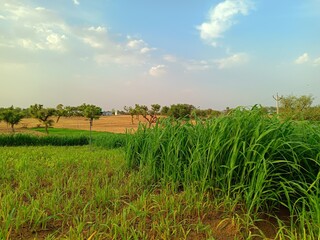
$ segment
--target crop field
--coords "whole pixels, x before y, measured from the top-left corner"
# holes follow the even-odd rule
[[[120,115],[118,116],[103,116],[96,120],[94,120],[92,130],[95,131],[111,132],[118,133],[125,133],[127,129],[129,130],[131,129],[136,130],[140,122],[144,123],[146,121],[140,116],[138,120],[135,116],[133,125],[131,121],[131,116],[127,115]],[[54,123],[53,127],[56,128],[74,129],[83,130],[89,130],[89,121],[82,117],[61,117],[58,123]],[[16,127],[16,131],[20,132],[24,132],[29,129],[37,127],[40,124],[38,120],[30,118],[23,119]],[[0,132],[8,132],[12,131],[8,127],[4,122],[0,122]],[[52,119],[56,122],[56,117]]]
[[[93,132],[92,146],[55,146],[61,137],[76,138],[88,135],[88,131],[61,128],[53,128],[49,130],[53,144],[32,146],[0,147],[0,239],[209,239],[214,240],[249,239],[320,239],[320,130],[318,126],[308,122],[285,121],[269,117],[256,109],[251,111],[238,110],[228,115],[209,120],[198,120],[192,123],[170,119],[163,119],[150,129],[143,125],[137,127],[134,134],[116,134],[100,132]],[[40,142],[43,129],[31,129],[40,133]],[[131,125],[131,119],[129,115],[127,124]],[[21,137],[20,142],[26,141]]]

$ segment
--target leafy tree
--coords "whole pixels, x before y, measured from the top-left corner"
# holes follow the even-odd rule
[[[196,108],[192,105],[188,104],[173,104],[175,105],[171,105],[169,113],[169,115],[177,119],[187,119],[191,118],[191,115],[192,111]]]
[[[9,108],[5,109],[0,112],[2,112],[1,115],[2,115],[1,119],[11,126],[12,132],[15,132],[14,126],[20,122],[24,117],[24,115],[21,109],[19,108],[15,108],[12,106]]]
[[[299,97],[292,95],[290,95],[286,97],[282,97],[280,101],[280,112],[281,116],[298,120],[302,120],[305,119],[305,115],[310,109],[314,99],[310,94],[309,96],[303,95]]]
[[[166,106],[163,106],[161,109],[160,114],[163,115],[168,115],[170,110],[170,107]]]
[[[56,108],[55,114],[57,117],[56,123],[58,123],[60,119],[62,116],[66,116],[67,114],[67,112],[63,105],[64,104],[58,104]]]
[[[161,106],[158,104],[152,104],[151,107],[151,109],[147,109],[149,108],[145,105],[141,105],[140,108],[140,113],[143,117],[143,118],[147,120],[149,126],[150,128],[153,122],[154,124],[157,120],[157,116],[159,113]]]
[[[98,119],[99,119],[102,113],[102,109],[101,108],[94,105],[91,105],[83,104],[77,108],[81,111],[82,115],[83,116],[89,120],[90,128],[90,144],[91,146],[92,138],[92,132],[93,120]]]
[[[124,108],[125,112],[131,116],[131,124],[135,124],[134,123],[133,119],[134,121],[134,115],[136,115],[136,109],[130,106],[131,107],[124,106]]]
[[[50,117],[54,116],[56,111],[54,108],[44,108],[43,105],[39,104],[33,104],[35,105],[31,105],[29,109],[30,115],[34,118],[38,119],[40,122],[44,124],[46,133],[48,134],[48,127],[52,126],[54,122]]]

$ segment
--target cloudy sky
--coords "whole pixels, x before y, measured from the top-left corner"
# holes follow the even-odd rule
[[[314,95],[316,104],[320,104],[320,0],[174,0],[151,1],[147,0],[54,0],[0,0],[0,107],[14,106],[27,107],[32,104],[38,103],[54,107],[60,103],[73,106],[85,103],[95,104],[105,109],[123,109],[124,105],[130,106],[136,103],[148,105],[154,103],[169,105],[177,103],[188,103],[201,108],[223,109],[227,107],[250,106],[256,104],[275,105],[272,95]]]

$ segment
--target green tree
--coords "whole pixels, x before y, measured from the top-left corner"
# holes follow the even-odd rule
[[[12,132],[15,132],[14,126],[20,122],[24,117],[24,115],[21,109],[19,108],[14,108],[12,105],[11,107],[6,109],[2,110],[2,115],[1,119],[7,123],[7,124],[11,126]]]
[[[299,97],[292,95],[290,95],[286,97],[282,97],[280,101],[280,115],[283,117],[290,118],[298,120],[302,120],[306,118],[306,114],[310,109],[314,98],[310,95],[303,95]]]
[[[134,124],[134,115],[136,115],[136,109],[130,106],[131,107],[124,106],[124,108],[125,112],[131,116],[131,124]]]
[[[169,114],[170,109],[171,108],[167,106],[163,106],[161,109],[160,113],[161,115],[165,115],[165,116]]]
[[[40,122],[44,124],[46,133],[48,134],[48,127],[52,126],[54,122],[51,118],[51,117],[55,115],[56,110],[53,108],[44,108],[43,105],[39,104],[33,104],[35,105],[31,105],[29,108],[30,115],[34,118],[38,119]]]
[[[149,108],[145,105],[141,105],[140,108],[140,113],[143,117],[143,118],[147,120],[148,124],[148,125],[150,128],[153,122],[154,124],[157,120],[157,116],[159,113],[161,106],[158,104],[152,104],[151,107],[151,109],[147,109]]]
[[[83,116],[89,120],[90,130],[90,146],[92,142],[92,130],[93,122],[95,119],[99,119],[102,113],[102,109],[101,108],[94,105],[86,104],[82,104],[82,105],[78,107],[78,108],[82,114],[82,116]]]
[[[191,115],[192,111],[196,108],[192,105],[188,104],[173,104],[175,105],[171,105],[169,113],[169,115],[177,119],[190,119],[191,117]]]
[[[67,114],[67,112],[63,105],[64,104],[58,104],[56,108],[55,114],[57,117],[56,123],[58,123],[60,119],[62,116],[66,116]]]

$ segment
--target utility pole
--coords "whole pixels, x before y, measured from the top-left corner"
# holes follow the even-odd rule
[[[282,101],[283,97],[284,96],[279,96],[277,92],[276,98],[274,95],[273,97],[276,101],[276,107],[277,115],[279,115],[279,103],[281,99]]]

